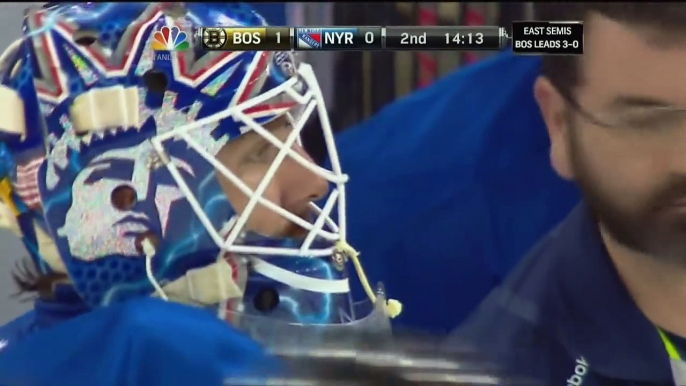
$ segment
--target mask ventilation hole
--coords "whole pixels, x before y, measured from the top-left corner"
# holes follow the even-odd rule
[[[146,88],[151,92],[159,94],[163,94],[166,90],[168,85],[168,81],[166,75],[160,71],[152,70],[148,70],[143,76],[143,80]]]
[[[73,35],[73,39],[78,45],[82,46],[87,47],[92,45],[98,41],[98,32],[91,30],[77,30]]]
[[[262,287],[257,293],[253,299],[253,304],[256,310],[265,313],[271,312],[278,306],[279,302],[279,294],[274,288],[270,287]]]
[[[131,186],[125,185],[120,185],[113,190],[111,194],[111,202],[112,206],[118,210],[123,211],[128,211],[133,208],[137,201],[137,195],[135,191]]]

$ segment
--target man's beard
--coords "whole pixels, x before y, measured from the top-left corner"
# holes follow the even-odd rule
[[[593,216],[614,240],[625,247],[668,263],[686,267],[686,215],[675,212],[674,201],[686,198],[686,174],[670,175],[655,186],[650,194],[631,208],[625,208],[618,204],[621,200],[615,200],[605,187],[602,177],[597,176],[587,162],[573,128],[569,138],[569,148],[576,181]],[[624,192],[629,196],[633,192]]]

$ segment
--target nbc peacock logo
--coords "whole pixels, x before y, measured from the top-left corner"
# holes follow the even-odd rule
[[[176,26],[172,27],[164,26],[160,30],[155,32],[153,36],[152,49],[155,51],[183,51],[189,48],[189,43],[187,40],[187,36],[186,32],[182,31]]]

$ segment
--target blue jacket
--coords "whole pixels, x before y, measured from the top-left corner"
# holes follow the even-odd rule
[[[604,386],[608,385],[639,386],[658,385],[673,386],[668,354],[655,326],[651,324],[634,303],[616,271],[604,247],[597,227],[585,205],[581,204],[554,230],[539,242],[515,269],[502,286],[493,291],[464,326],[456,332],[450,343],[455,345],[468,343],[481,349],[496,359],[510,365],[513,370],[542,378],[545,385]],[[671,335],[670,339],[682,354],[686,353],[684,339]]]
[[[224,378],[249,375],[264,374],[268,371],[277,371],[278,365],[264,353],[260,346],[213,315],[203,310],[151,298],[146,298],[88,312],[83,305],[37,301],[35,309],[0,329],[0,386],[39,386],[46,385],[153,386],[222,385]]]
[[[579,198],[576,188],[558,177],[550,168],[548,135],[533,96],[533,84],[539,72],[540,60],[534,57],[517,57],[507,51],[480,63],[457,71],[431,86],[389,105],[370,120],[341,133],[336,140],[343,170],[351,176],[347,187],[348,209],[348,237],[351,244],[360,250],[362,261],[370,279],[383,281],[390,296],[404,302],[404,312],[398,319],[398,326],[446,332],[458,325],[507,274],[533,244],[568,213]]]

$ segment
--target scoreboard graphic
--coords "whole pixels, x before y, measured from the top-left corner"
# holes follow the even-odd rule
[[[530,54],[553,54],[574,55],[583,54],[583,22],[527,22],[514,24],[512,38],[504,27],[492,26],[477,26],[375,27],[217,27],[199,28],[195,34],[196,41],[204,50],[253,51],[288,51],[292,50],[325,51],[413,50],[425,50],[429,51],[448,50],[478,51],[485,50],[499,50],[511,44],[515,53]],[[550,36],[541,36],[533,42],[527,32],[531,30],[533,24],[545,26],[539,30],[544,34],[550,32]]]

